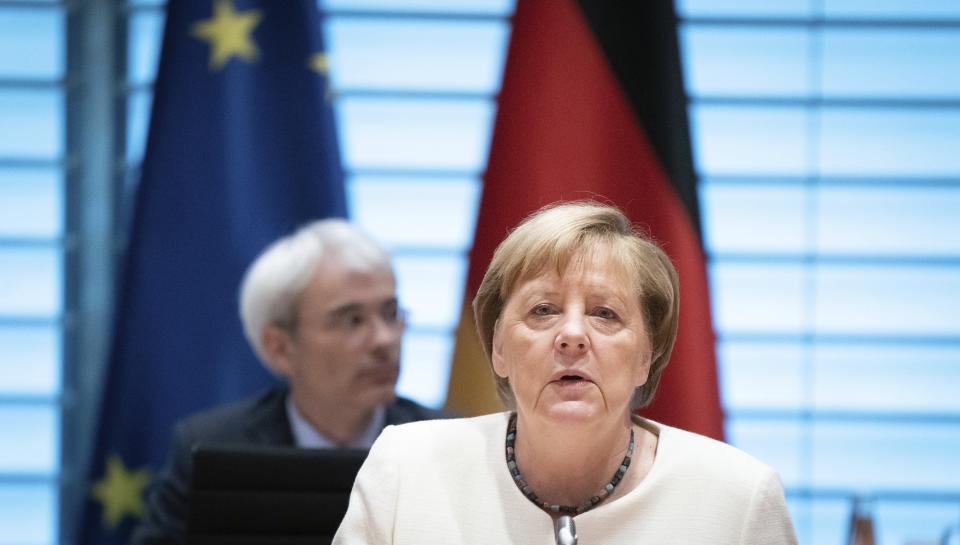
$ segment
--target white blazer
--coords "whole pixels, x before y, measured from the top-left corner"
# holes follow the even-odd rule
[[[334,539],[333,545],[554,545],[552,518],[533,504],[515,486],[505,463],[504,444],[509,412],[466,419],[426,421],[387,427],[376,441],[354,484],[347,514]],[[637,419],[660,436],[652,470],[635,489],[574,518],[580,545],[661,544],[773,545],[797,543],[778,476],[771,468],[729,445],[676,428]]]

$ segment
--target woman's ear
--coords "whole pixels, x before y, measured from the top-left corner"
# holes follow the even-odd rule
[[[502,378],[509,378],[509,372],[508,367],[503,357],[502,347],[501,323],[499,319],[494,325],[494,332],[492,341],[491,358],[493,369],[496,375]]]

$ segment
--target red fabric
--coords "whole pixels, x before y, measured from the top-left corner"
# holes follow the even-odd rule
[[[654,151],[578,7],[570,0],[520,0],[516,11],[503,84],[468,275],[468,294],[474,295],[496,247],[509,230],[535,209],[556,201],[590,198],[618,205],[634,223],[646,229],[664,246],[679,270],[681,282],[681,313],[677,344],[653,405],[642,413],[659,421],[717,438],[723,437],[722,413],[719,399],[713,333],[702,246],[688,214],[662,169]]]

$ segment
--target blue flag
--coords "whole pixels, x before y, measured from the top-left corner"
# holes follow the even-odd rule
[[[322,47],[318,12],[314,1],[170,0],[141,181],[138,190],[129,248],[118,300],[114,341],[90,475],[90,489],[83,512],[82,544],[125,543],[143,511],[143,492],[152,475],[164,462],[174,421],[197,410],[250,394],[268,385],[272,380],[246,344],[238,314],[238,287],[246,267],[267,244],[313,218],[345,215],[346,207],[331,109],[327,100],[326,61]]]

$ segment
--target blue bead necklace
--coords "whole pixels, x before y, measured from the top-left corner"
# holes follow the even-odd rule
[[[508,468],[516,484],[520,490],[529,500],[542,509],[552,514],[564,514],[575,515],[590,510],[610,496],[625,474],[630,465],[635,443],[633,430],[631,426],[630,438],[626,455],[610,481],[594,495],[582,502],[578,506],[553,504],[543,501],[538,497],[521,473],[515,459],[515,449],[517,416],[514,412],[510,418],[507,429],[506,440],[506,459]]]

